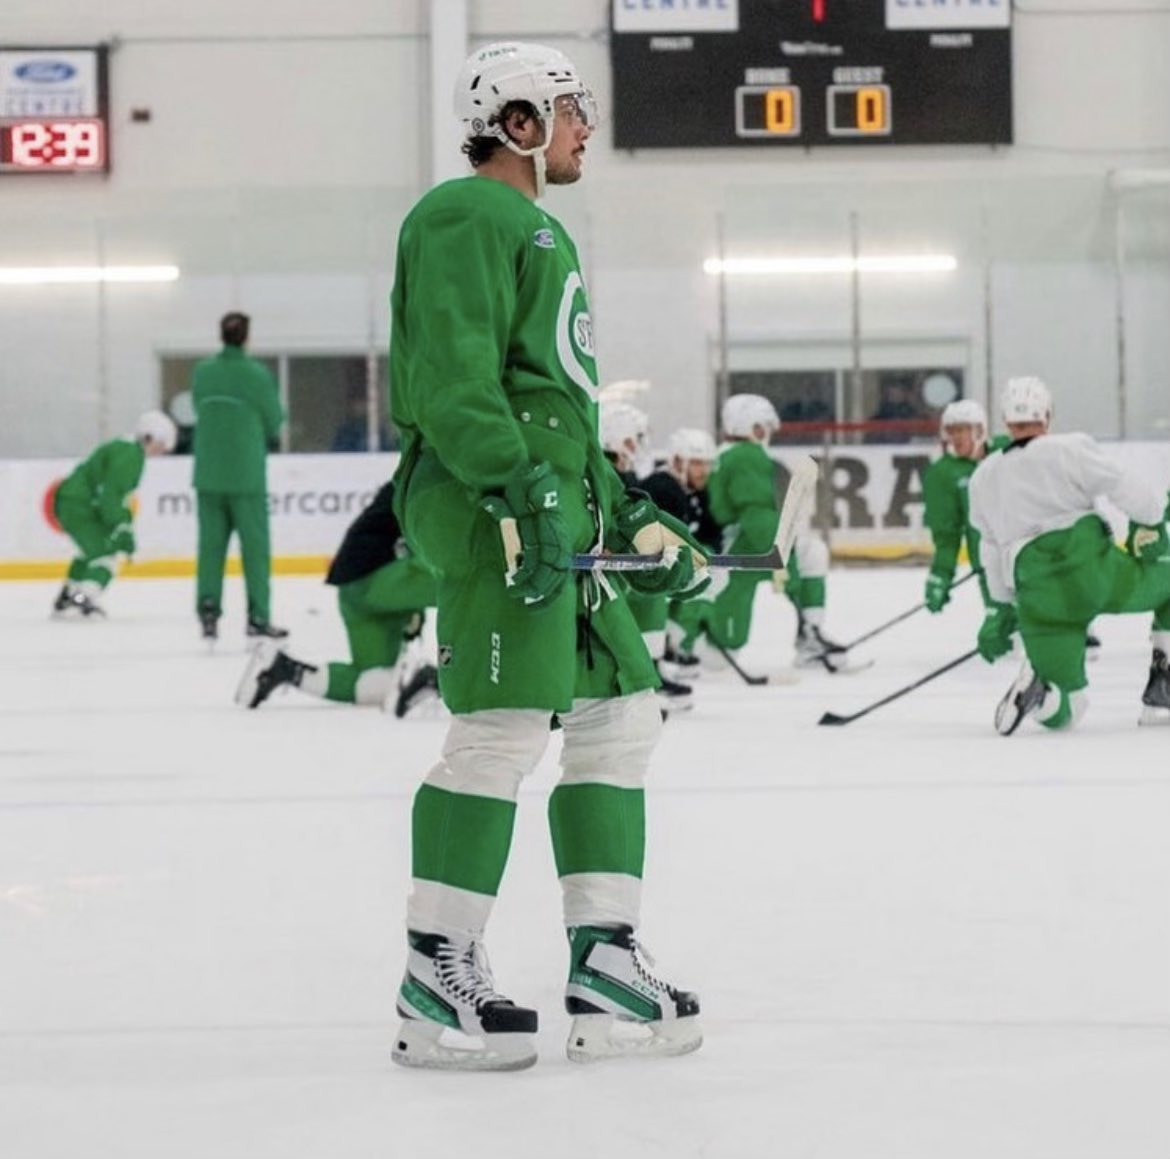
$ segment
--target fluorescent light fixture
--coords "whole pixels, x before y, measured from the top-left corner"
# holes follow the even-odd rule
[[[153,266],[4,267],[0,266],[0,285],[20,286],[113,283],[150,283],[173,282],[181,276],[178,267],[171,265]]]
[[[719,259],[713,258],[704,261],[703,268],[706,274],[727,276],[841,274],[857,272],[864,273],[916,274],[923,273],[950,272],[957,268],[957,261],[952,255],[940,254],[894,255],[861,257],[855,260],[851,257],[766,258],[760,257]]]

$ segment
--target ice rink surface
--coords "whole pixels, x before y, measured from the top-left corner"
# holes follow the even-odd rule
[[[1170,1150],[1170,731],[1135,724],[1148,664],[1147,617],[1102,620],[1103,656],[1090,670],[1090,712],[1077,733],[996,735],[990,718],[1016,667],[977,660],[843,729],[816,726],[822,711],[851,712],[969,649],[979,620],[978,593],[968,584],[940,617],[920,613],[857,651],[876,665],[850,678],[810,672],[796,686],[748,688],[726,669],[701,678],[693,712],[668,722],[651,779],[644,938],[664,975],[701,993],[706,1042],[695,1056],[579,1067],[564,1060],[566,953],[543,803],[556,773],[557,740],[523,793],[515,846],[488,940],[500,989],[541,1011],[540,1064],[518,1075],[460,1075],[401,1071],[389,1062],[401,966],[411,792],[440,750],[441,715],[398,721],[375,710],[325,704],[290,691],[251,713],[231,703],[245,659],[240,583],[231,579],[221,646],[210,656],[196,636],[191,580],[119,581],[109,591],[105,623],[50,623],[54,583],[0,584],[0,1152],[8,1159],[444,1159],[456,1156],[755,1159],[1166,1159]],[[920,600],[922,570],[836,570],[830,578],[829,630],[848,640]],[[331,591],[314,580],[278,579],[273,603],[299,657],[345,658]],[[743,665],[761,669],[788,663],[793,622],[787,603],[764,588]]]

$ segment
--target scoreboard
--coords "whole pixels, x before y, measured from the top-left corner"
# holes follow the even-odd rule
[[[1009,144],[1012,137],[1011,0],[612,0],[610,47],[613,82],[614,145],[621,149],[840,145]]]
[[[108,125],[108,75],[106,47],[0,47],[0,175],[17,174],[107,173],[109,169]]]

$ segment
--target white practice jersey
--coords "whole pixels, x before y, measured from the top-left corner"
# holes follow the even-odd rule
[[[1126,473],[1106,456],[1096,441],[1084,433],[1040,435],[1026,444],[989,455],[972,474],[969,484],[970,521],[981,535],[980,552],[991,596],[1004,603],[1014,599],[1014,563],[1020,551],[1028,542],[1046,533],[1070,527],[1082,517],[1097,510],[1097,500],[1107,498],[1135,522],[1153,524],[1161,523],[1167,497]]]

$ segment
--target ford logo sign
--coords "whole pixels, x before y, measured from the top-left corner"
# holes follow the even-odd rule
[[[21,80],[29,83],[46,84],[65,82],[75,76],[77,71],[74,66],[65,61],[48,59],[30,61],[14,68],[15,75]]]

